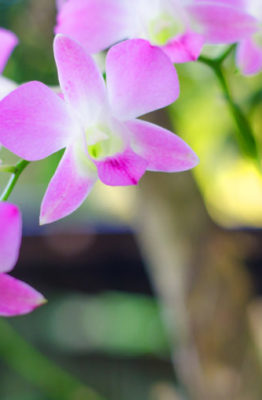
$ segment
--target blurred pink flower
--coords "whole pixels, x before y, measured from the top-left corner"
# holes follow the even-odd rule
[[[92,57],[79,44],[62,35],[57,35],[54,44],[54,51],[63,98],[59,97],[46,86],[39,82],[30,82],[21,86],[0,102],[0,142],[16,154],[28,160],[39,160],[65,147],[67,148],[50,183],[42,203],[40,220],[42,224],[57,220],[71,213],[84,201],[98,177],[105,184],[114,186],[135,185],[147,170],[172,172],[186,170],[195,166],[198,162],[198,158],[186,143],[170,131],[136,118],[144,114],[166,106],[173,102],[179,96],[179,86],[176,71],[166,55],[158,48],[141,39],[125,41],[109,49],[106,62],[107,86]]]
[[[252,75],[258,73],[262,70],[262,0],[213,0],[220,4],[229,4],[233,7],[237,8],[241,12],[248,14],[257,20],[257,29],[239,40],[236,41],[238,42],[236,58],[237,65],[242,73],[245,75]]]
[[[13,316],[28,313],[45,302],[45,300],[41,294],[25,283],[14,278],[6,274],[6,272],[10,272],[16,264],[20,248],[22,231],[21,233],[22,224],[21,215],[18,208],[14,205],[4,202],[0,202],[0,274],[0,316]]]
[[[1,75],[7,62],[10,55],[16,45],[17,45],[18,41],[17,37],[14,33],[2,28],[0,28],[0,99],[3,99],[2,98],[13,90],[14,90],[17,85],[12,81],[2,76]]]
[[[15,46],[17,45],[18,41],[17,37],[14,33],[2,28],[0,28],[0,72],[1,74],[9,57]]]
[[[259,73],[262,69],[262,0],[243,0],[242,10],[244,7],[244,9],[259,20],[259,29],[254,33],[247,38],[241,41],[240,42],[237,49],[237,64],[241,71],[245,75],[251,75]]]
[[[256,30],[256,19],[237,7],[241,0],[131,0],[65,0],[59,2],[58,7],[57,23],[54,32],[65,34],[82,43],[90,54],[99,52],[119,41],[129,38],[141,38],[149,40],[151,44],[161,47],[168,55],[172,62],[178,63],[196,60],[200,53],[204,43],[232,43],[245,38]]]

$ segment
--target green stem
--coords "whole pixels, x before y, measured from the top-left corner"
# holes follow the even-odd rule
[[[228,56],[235,50],[236,46],[236,44],[231,44],[233,45],[228,46],[224,52],[216,58],[214,60],[215,62],[220,64],[221,65]]]
[[[233,50],[235,46],[230,46],[222,55],[215,59],[211,59],[204,56],[200,56],[198,60],[211,68],[215,74],[222,90],[224,94],[225,99],[227,103],[231,114],[234,120],[237,127],[236,136],[237,141],[242,152],[247,156],[255,160],[259,165],[259,157],[255,137],[249,122],[245,115],[239,106],[235,102],[231,94],[223,72],[222,65],[223,62]]]
[[[3,361],[27,380],[44,392],[50,400],[103,400],[103,397],[98,394],[90,388],[79,381],[47,358],[35,349],[20,336],[4,319],[0,319],[0,357]]]
[[[14,167],[12,176],[11,177],[7,184],[7,185],[2,194],[0,198],[0,201],[7,201],[9,197],[12,192],[15,185],[20,175],[26,167],[30,162],[25,160],[20,160]]]

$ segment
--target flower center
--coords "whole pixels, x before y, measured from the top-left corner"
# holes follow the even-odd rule
[[[112,125],[100,124],[90,126],[85,132],[86,142],[87,146],[87,150],[90,156],[94,159],[99,159],[110,156],[122,150],[123,146],[123,141],[121,137],[118,133],[116,127]]]
[[[171,15],[165,14],[161,14],[156,18],[150,21],[148,25],[148,32],[150,41],[155,44],[160,46],[166,44],[167,42],[178,34],[184,32],[184,24],[182,20],[183,19],[175,18]]]
[[[102,142],[99,142],[93,145],[89,145],[88,147],[88,151],[91,157],[95,159],[97,159],[102,156],[103,152],[103,147],[104,147]]]

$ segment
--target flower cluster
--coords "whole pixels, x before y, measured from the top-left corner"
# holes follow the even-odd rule
[[[259,1],[227,0],[61,0],[57,2],[57,23],[55,27],[54,56],[57,66],[60,89],[59,95],[40,81],[28,82],[18,87],[6,78],[0,77],[0,143],[15,154],[29,161],[40,160],[61,149],[66,149],[43,198],[40,215],[40,224],[50,223],[65,217],[77,209],[87,196],[98,179],[107,185],[116,186],[136,185],[146,171],[180,172],[197,166],[198,158],[191,148],[180,138],[168,130],[138,118],[150,112],[168,106],[179,97],[179,80],[173,63],[182,63],[197,60],[205,44],[230,44],[238,42],[237,62],[244,74],[260,72],[262,65],[262,52],[260,44],[262,9]],[[5,274],[12,269],[16,261],[20,244],[21,226],[20,213],[14,205],[2,202],[0,208],[0,315],[12,315],[27,312],[43,302],[43,297],[31,288]],[[0,73],[17,41],[13,33],[0,29]],[[105,72],[105,80],[92,56],[107,49]]]
[[[69,0],[57,3],[59,10],[55,32],[68,35],[83,44],[89,53],[96,53],[109,47],[118,41],[128,38],[143,38],[150,41],[152,45],[159,46],[170,57],[171,61],[177,63],[191,61],[197,59],[204,43],[232,43],[244,39],[256,31],[256,19],[239,6],[237,0],[210,0],[141,0],[137,1],[127,0]]]

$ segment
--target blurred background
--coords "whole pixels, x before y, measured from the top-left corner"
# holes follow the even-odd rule
[[[172,130],[185,139],[200,157],[200,164],[194,171],[175,174],[146,173],[137,187],[112,188],[98,183],[86,201],[73,215],[49,226],[38,227],[39,208],[43,194],[61,156],[61,152],[41,161],[33,163],[24,171],[10,199],[21,207],[23,215],[23,242],[19,261],[13,275],[33,285],[47,297],[48,303],[30,315],[0,320],[0,400],[9,400],[262,400],[262,282],[261,268],[262,256],[262,175],[255,163],[240,152],[235,137],[236,127],[213,73],[206,65],[196,62],[177,66],[181,87],[181,96],[171,107],[146,116],[147,119]],[[53,87],[58,84],[52,52],[53,29],[56,15],[55,2],[51,0],[0,0],[0,25],[16,33],[20,42],[8,62],[3,75],[19,83],[35,79]],[[233,54],[226,61],[224,68],[232,94],[249,118],[259,147],[262,141],[262,75],[246,79],[236,71]],[[6,163],[15,162],[16,158],[3,148],[0,157]],[[223,48],[205,48],[206,55],[218,54]],[[8,175],[0,174],[0,189],[4,188]]]

